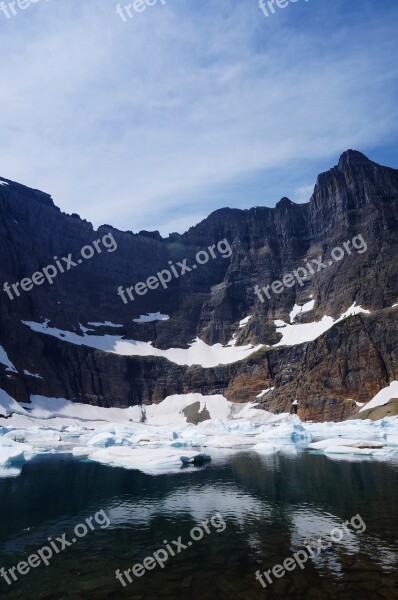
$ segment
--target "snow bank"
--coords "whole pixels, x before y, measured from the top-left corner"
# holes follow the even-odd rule
[[[389,386],[384,388],[377,393],[375,397],[361,408],[359,412],[370,409],[387,404],[390,400],[394,398],[398,398],[398,381],[392,381]]]
[[[62,417],[87,421],[124,422],[129,420],[133,414],[130,409],[104,408],[83,404],[75,403],[71,401],[60,398],[51,398],[38,395],[31,395],[31,403],[25,403],[21,405],[26,411],[29,411],[29,415],[36,419],[52,419],[55,417]]]
[[[13,414],[26,414],[26,413],[20,404],[15,401],[12,397],[7,394],[4,390],[0,389],[0,415],[7,416]]]

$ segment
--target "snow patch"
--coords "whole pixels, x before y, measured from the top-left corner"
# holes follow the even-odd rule
[[[109,321],[106,321],[102,323],[100,322],[88,322],[88,326],[89,325],[96,327],[106,326],[107,327],[120,328],[124,326],[120,324],[115,324]]]
[[[285,327],[287,324],[282,320],[277,319],[277,320],[274,321],[275,326],[278,327]]]
[[[246,317],[239,322],[239,328],[242,328],[246,326],[252,317],[254,315],[250,315]]]
[[[275,387],[272,387],[261,391],[256,397],[257,398],[261,398],[267,394],[268,392],[273,391],[274,391]]]
[[[132,320],[136,323],[144,323],[156,321],[162,321],[169,320],[170,316],[166,314],[163,314],[159,312],[155,312],[157,313],[148,313],[145,315],[141,315],[138,319],[134,319]]]
[[[17,373],[18,371],[10,360],[7,354],[7,353],[1,345],[0,346],[0,363],[6,366],[6,371]]]
[[[288,324],[279,320],[274,321],[277,332],[282,334],[282,339],[273,347],[286,346],[292,346],[312,341],[316,339],[336,324],[348,317],[356,315],[360,313],[368,314],[371,312],[359,306],[357,307],[355,301],[352,306],[336,320],[329,316],[325,315],[322,317],[321,321],[309,323],[297,324]]]
[[[26,369],[22,372],[27,376],[28,376],[36,378],[43,379],[39,374],[35,374],[31,373],[27,370]]]
[[[290,319],[290,323],[293,323],[297,315],[300,314],[304,313],[309,312],[313,309],[315,304],[315,300],[311,300],[306,303],[302,306],[295,304],[292,310],[289,315]]]

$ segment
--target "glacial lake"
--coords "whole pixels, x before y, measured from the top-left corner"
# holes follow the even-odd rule
[[[70,540],[75,527],[103,509],[111,522],[104,528],[94,522],[95,528],[53,557],[47,566],[33,568],[10,586],[0,578],[0,598],[6,600],[177,600],[259,600],[264,598],[290,600],[320,600],[334,598],[341,600],[392,600],[398,598],[398,462],[336,460],[306,451],[293,455],[275,454],[262,457],[253,452],[212,452],[213,461],[204,467],[183,469],[179,473],[151,476],[138,472],[60,457],[41,458],[25,464],[20,477],[0,479],[0,566],[8,570],[63,534]],[[208,524],[209,533],[168,559],[163,568],[158,565],[123,587],[115,577],[115,570],[125,571],[179,537],[187,544],[191,529],[219,512],[226,526],[223,531]],[[267,571],[305,547],[305,541],[313,543],[358,514],[367,529],[361,532],[347,525],[342,540],[312,556],[303,566],[276,578],[264,589],[255,577],[257,571]]]

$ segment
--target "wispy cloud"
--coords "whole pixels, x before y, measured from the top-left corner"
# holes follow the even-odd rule
[[[2,55],[8,57],[0,64],[1,97],[0,128],[2,132],[0,175],[49,191],[64,211],[77,212],[97,225],[106,222],[124,229],[159,229],[164,233],[193,224],[198,217],[229,203],[228,191],[233,183],[263,174],[272,189],[283,188],[283,171],[297,183],[290,190],[296,201],[309,181],[307,172],[300,176],[304,164],[333,161],[341,151],[353,146],[364,151],[393,141],[397,133],[397,70],[395,66],[397,10],[392,5],[370,0],[363,3],[361,12],[346,2],[323,3],[319,0],[295,5],[267,20],[263,17],[256,0],[226,1],[169,0],[164,7],[158,4],[125,24],[116,14],[112,1],[86,0],[84,4],[68,0],[38,4],[10,21],[0,20]],[[252,197],[242,196],[242,208],[250,205]],[[213,186],[218,187],[217,200],[207,192]]]
[[[297,187],[294,191],[293,197],[292,200],[297,203],[303,203],[308,202],[314,190],[314,184],[310,184],[312,185],[301,186]]]

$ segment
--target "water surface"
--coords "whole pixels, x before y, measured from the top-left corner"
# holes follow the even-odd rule
[[[207,468],[185,470],[173,475],[149,476],[138,472],[72,460],[42,459],[25,464],[20,478],[0,480],[0,565],[7,569],[23,560],[54,538],[65,533],[70,541],[75,526],[103,508],[112,523],[102,530],[97,523],[96,529],[52,559],[49,566],[39,566],[10,586],[0,579],[0,598],[7,600],[94,600],[139,599],[255,600],[270,598],[321,600],[329,598],[391,600],[398,598],[398,468],[394,463],[337,461],[306,452],[291,456],[279,454],[263,457],[250,452],[219,455]],[[315,540],[357,514],[366,522],[366,531],[360,533],[350,529],[339,544],[308,561],[303,569],[287,573],[264,590],[255,578],[255,572],[269,570],[303,547],[305,538]],[[211,527],[211,533],[167,562],[164,569],[157,567],[124,588],[115,578],[115,569],[126,570],[164,546],[163,540],[190,540],[190,529],[219,510],[227,526],[220,532]]]

